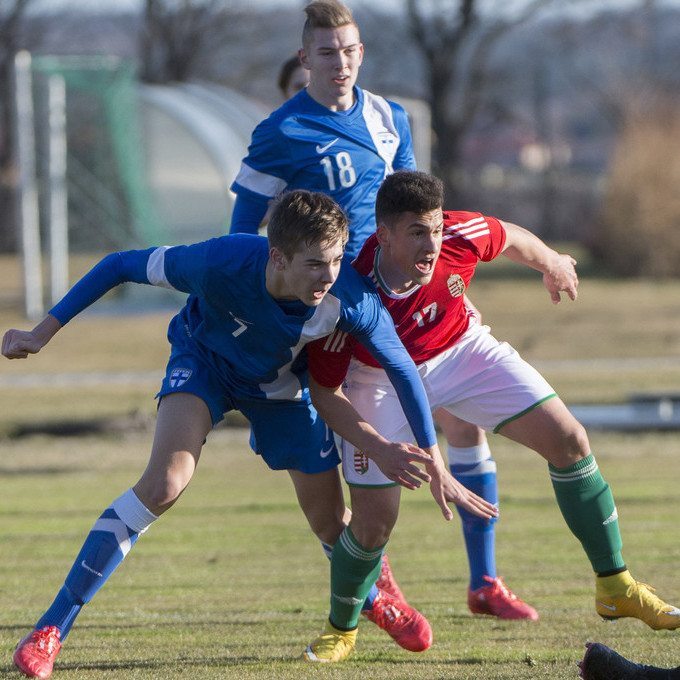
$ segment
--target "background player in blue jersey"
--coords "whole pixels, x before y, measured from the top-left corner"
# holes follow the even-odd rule
[[[233,186],[238,198],[232,219],[232,231],[256,231],[264,217],[268,198],[277,192],[296,187],[312,187],[332,195],[350,216],[350,240],[347,249],[353,256],[375,230],[374,202],[381,181],[391,170],[416,168],[408,123],[402,108],[356,87],[356,81],[363,54],[358,28],[349,9],[335,0],[322,0],[306,6],[307,19],[303,32],[300,56],[309,76],[309,85],[256,128],[248,155]],[[539,619],[536,610],[514,594],[497,574],[495,554],[495,522],[488,522],[459,509],[470,571],[468,606],[473,613],[491,615],[506,619]],[[456,478],[477,494],[494,503],[498,502],[496,465],[483,430],[439,409],[434,415],[447,440],[449,467]],[[389,115],[393,118],[399,137],[395,159],[387,164],[383,148],[367,138],[374,120],[389,129]],[[285,95],[289,82],[302,83],[289,59],[279,77],[279,87]],[[386,586],[388,570],[378,583],[381,588],[399,595],[398,589]],[[379,614],[379,607],[373,612],[364,612],[369,619]],[[333,144],[321,154],[318,150],[334,140]],[[468,301],[469,314],[478,313]],[[373,102],[381,102],[377,109]]]
[[[309,84],[309,72],[301,64],[298,54],[294,54],[281,65],[278,77],[277,84],[284,100],[288,100]]]
[[[237,195],[230,231],[255,233],[266,213],[269,200],[287,189],[301,188],[328,193],[343,207],[350,220],[350,237],[345,251],[354,257],[367,237],[375,231],[374,204],[378,188],[386,175],[399,168],[415,168],[410,129],[405,111],[402,107],[358,87],[356,82],[364,51],[358,29],[349,10],[338,1],[320,0],[306,6],[307,19],[303,31],[300,61],[309,72],[309,85],[275,111],[255,129],[247,155],[231,188]]]
[[[384,630],[403,648],[409,651],[425,651],[432,643],[432,631],[428,620],[408,603],[392,572],[387,553],[383,552],[381,570],[374,586],[369,593],[362,608],[361,614]],[[289,99],[309,84],[309,71],[302,66],[298,54],[282,63],[277,84],[285,99]],[[333,545],[322,542],[322,548],[329,561],[332,555]],[[346,526],[351,520],[351,511],[347,507],[342,521]],[[488,522],[484,522],[485,526],[492,526]],[[263,222],[267,222],[266,215]]]
[[[49,678],[61,646],[82,606],[90,601],[150,525],[176,502],[193,475],[206,437],[225,412],[238,408],[252,422],[252,446],[272,469],[288,469],[307,519],[319,538],[333,544],[342,530],[343,504],[337,469],[338,455],[332,438],[310,402],[302,350],[306,342],[327,336],[335,327],[346,331],[372,349],[394,379],[422,450],[412,445],[389,443],[372,429],[351,423],[357,412],[345,408],[328,423],[377,461],[387,476],[411,489],[427,481],[446,518],[452,516],[446,501],[458,503],[489,518],[496,509],[461,486],[444,470],[421,382],[373,288],[349,266],[340,267],[347,234],[346,216],[328,196],[297,190],[286,195],[273,212],[267,239],[249,235],[227,236],[192,245],[110,254],[83,277],[32,331],[9,330],[3,337],[2,355],[13,360],[39,352],[67,322],[111,288],[126,281],[171,287],[190,294],[186,304],[169,325],[170,358],[159,394],[157,426],[149,462],[139,481],[115,500],[96,521],[55,600],[14,652],[14,664],[29,677]],[[430,475],[413,463],[423,463]]]

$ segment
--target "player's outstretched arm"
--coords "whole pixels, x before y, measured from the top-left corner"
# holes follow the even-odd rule
[[[43,320],[30,331],[26,331],[15,329],[10,329],[4,334],[2,342],[2,355],[9,359],[25,359],[30,354],[36,354],[46,345],[63,325],[53,316],[48,314]]]
[[[376,463],[385,476],[408,489],[415,489],[421,486],[421,481],[430,482],[430,475],[414,463],[431,464],[431,457],[412,444],[390,442],[383,437],[368,423],[362,418],[343,393],[341,387],[328,387],[320,385],[310,375],[310,390],[313,402],[319,413],[331,429],[344,439],[350,442]]]
[[[376,463],[385,476],[408,489],[418,488],[422,481],[429,482],[432,495],[447,522],[454,517],[448,503],[452,502],[481,517],[490,518],[498,515],[496,507],[470,491],[451,476],[444,464],[437,444],[422,450],[412,444],[391,442],[378,434],[373,427],[362,418],[343,393],[341,387],[326,387],[319,384],[310,375],[310,391],[315,406],[326,423],[339,435],[353,444]],[[419,468],[416,463],[425,464],[426,472]]]
[[[451,475],[443,461],[438,445],[425,449],[430,456],[430,461],[425,467],[431,475],[430,488],[432,495],[442,511],[444,518],[448,521],[454,517],[448,503],[453,503],[477,516],[488,519],[498,516],[498,510],[496,506],[473,493]]]
[[[552,302],[556,304],[561,301],[560,293],[565,292],[572,301],[577,299],[578,279],[575,268],[576,260],[568,254],[559,253],[551,248],[536,236],[527,230],[514,224],[502,221],[506,234],[506,241],[503,254],[511,260],[530,267],[539,271],[543,274],[543,282],[550,295]]]
[[[30,354],[38,353],[63,326],[75,316],[117,285],[128,281],[149,284],[147,265],[153,252],[161,252],[166,249],[151,248],[143,251],[123,251],[107,255],[79,280],[49,312],[47,316],[31,331],[11,329],[5,333],[2,343],[2,355],[10,359],[26,358]],[[200,247],[204,244],[196,244]]]

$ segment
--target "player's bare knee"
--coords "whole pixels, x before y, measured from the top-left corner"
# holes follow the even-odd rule
[[[440,408],[435,411],[435,420],[442,430],[450,446],[464,448],[476,446],[485,441],[485,436],[483,431],[477,426],[462,420],[454,416],[444,409]]]
[[[350,525],[352,532],[360,545],[366,549],[374,549],[386,544],[389,540],[394,523],[386,519],[380,520],[377,519],[370,522],[355,522],[354,519]]]
[[[567,467],[578,462],[590,454],[590,446],[588,436],[586,430],[578,421],[574,420],[569,426],[560,432],[558,445],[550,458],[550,462],[557,467]]]
[[[590,445],[586,430],[578,421],[574,421],[572,425],[566,434],[566,447],[570,455],[578,460],[582,459],[589,455],[590,451]]]
[[[133,488],[136,494],[145,507],[157,516],[169,510],[177,501],[187,485],[183,480],[175,478],[167,478],[163,480],[156,480],[150,484],[141,482]]]
[[[345,527],[342,515],[337,515],[333,517],[319,518],[308,518],[310,527],[319,540],[330,545],[334,545]]]

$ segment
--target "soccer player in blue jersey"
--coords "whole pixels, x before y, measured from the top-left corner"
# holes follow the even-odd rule
[[[409,651],[423,651],[431,645],[432,637],[431,627],[426,618],[409,604],[394,577],[387,554],[383,553],[380,575],[367,597],[362,608],[362,615],[385,631],[403,648]],[[285,99],[289,99],[309,85],[309,70],[301,65],[299,54],[283,62],[278,79],[278,87]],[[333,545],[322,542],[322,548],[326,556],[331,559]],[[351,510],[345,509],[344,524],[350,524]],[[484,522],[485,527],[494,525]],[[262,221],[267,223],[267,215]],[[352,194],[344,194],[345,198]]]
[[[407,116],[402,107],[358,87],[356,81],[364,53],[357,26],[348,8],[333,0],[317,0],[306,7],[307,20],[303,29],[300,62],[309,71],[310,83],[255,128],[247,155],[231,188],[237,195],[231,222],[231,232],[256,232],[266,213],[269,200],[285,190],[299,188],[328,193],[343,207],[350,220],[350,235],[346,250],[352,256],[356,255],[366,239],[375,231],[374,207],[377,190],[386,175],[399,168],[416,168]]]
[[[420,379],[374,289],[349,266],[340,267],[347,235],[347,218],[333,200],[323,194],[297,190],[284,195],[271,216],[268,239],[249,235],[227,236],[192,245],[110,254],[84,276],[32,331],[8,330],[2,340],[2,355],[13,360],[39,352],[67,322],[117,284],[127,281],[173,288],[189,294],[186,304],[168,326],[171,354],[160,392],[156,431],[149,462],[139,481],[112,502],[96,521],[54,601],[14,652],[14,663],[28,677],[49,678],[62,643],[83,606],[91,600],[151,524],[176,502],[192,477],[206,437],[225,412],[237,408],[251,421],[252,445],[271,468],[288,470],[309,523],[320,539],[331,544],[347,532],[341,520],[344,508],[337,469],[339,460],[335,444],[309,399],[303,345],[341,328],[371,348],[394,380],[420,447],[388,442],[358,418],[350,406],[328,417],[328,424],[374,458],[388,477],[410,489],[426,481],[447,520],[452,514],[446,502],[453,502],[486,517],[495,516],[495,508],[458,484],[443,467]]]
[[[408,120],[400,106],[363,90],[355,84],[364,54],[358,28],[349,9],[336,0],[317,0],[304,8],[307,15],[299,58],[309,77],[308,84],[255,129],[248,154],[232,187],[237,197],[230,230],[255,232],[266,217],[267,201],[279,192],[294,188],[310,188],[330,194],[350,216],[350,238],[347,251],[354,255],[375,230],[375,197],[384,176],[397,169],[415,169],[415,163]],[[495,554],[495,525],[459,509],[470,571],[468,606],[473,613],[491,615],[506,619],[538,620],[537,611],[512,592],[497,573]],[[498,501],[496,465],[483,430],[439,409],[434,417],[446,436],[449,465],[452,474],[475,493],[494,503]],[[392,585],[387,568],[378,581],[379,588],[403,600],[399,589]],[[283,93],[289,84],[286,76],[294,72],[295,62],[288,61],[278,81]],[[380,625],[381,601],[363,613]],[[468,301],[470,314],[478,313]],[[302,81],[298,77],[294,79],[297,88]]]

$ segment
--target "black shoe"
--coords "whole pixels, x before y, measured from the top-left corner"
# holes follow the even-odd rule
[[[626,659],[610,648],[600,643],[586,643],[586,652],[582,661],[578,663],[580,677],[586,680],[680,680],[680,668],[672,669],[666,669],[634,663]]]

